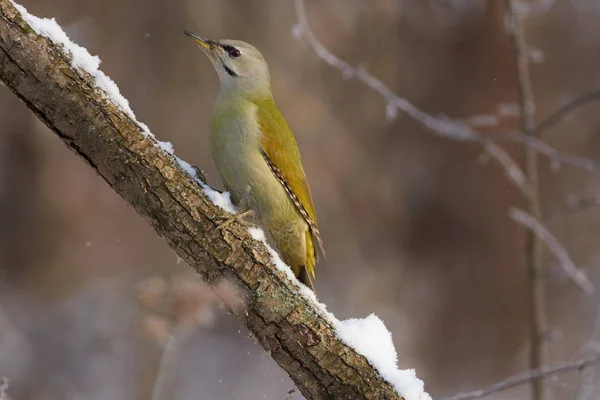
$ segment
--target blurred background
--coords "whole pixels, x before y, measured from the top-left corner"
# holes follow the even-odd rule
[[[181,31],[187,28],[210,38],[236,38],[258,46],[270,64],[274,97],[297,137],[314,198],[328,257],[318,265],[316,286],[321,300],[341,319],[377,313],[392,332],[402,368],[415,368],[432,395],[440,396],[481,387],[528,369],[529,306],[528,280],[524,262],[524,229],[506,215],[511,206],[526,208],[526,200],[495,161],[485,162],[480,145],[435,137],[418,122],[400,113],[393,122],[386,119],[385,100],[356,79],[345,79],[291,33],[298,20],[292,1],[274,0],[20,0],[33,15],[56,18],[71,38],[102,58],[102,70],[114,79],[138,116],[159,139],[172,142],[179,157],[204,168],[211,185],[221,188],[210,162],[207,125],[219,82],[211,64]],[[0,373],[10,379],[9,394],[15,399],[147,399],[151,397],[165,343],[188,322],[190,314],[202,317],[180,337],[182,350],[171,365],[170,399],[301,399],[301,394],[286,395],[294,384],[198,281],[189,268],[105,182],[76,157],[7,90],[0,90]],[[498,124],[479,129],[484,135],[521,126],[514,110],[518,101],[514,50],[507,33],[504,0],[305,0],[309,23],[321,43],[352,65],[362,65],[394,91],[428,113],[464,120],[478,115],[504,113]],[[532,54],[531,70],[538,122],[566,103],[600,86],[600,3],[596,0],[545,0],[525,21],[527,42]],[[557,170],[540,157],[540,193],[543,221],[595,284],[600,285],[600,209],[573,206],[573,199],[592,199],[600,188],[599,174],[564,166]],[[587,296],[565,276],[553,256],[543,250],[551,362],[575,360],[590,354],[600,336],[594,331],[599,295]],[[544,133],[544,140],[561,151],[600,161],[600,104],[590,102]],[[549,399],[600,399],[600,382],[590,370],[548,380]],[[497,399],[530,399],[527,385],[488,398]],[[524,157],[521,145],[502,145],[521,164]]]

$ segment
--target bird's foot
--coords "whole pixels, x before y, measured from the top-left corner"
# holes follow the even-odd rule
[[[224,221],[219,223],[216,229],[219,230],[227,226],[233,222],[235,221],[236,222],[241,223],[246,218],[254,215],[254,211],[252,210],[246,210],[246,211],[236,214],[230,217],[217,217],[217,219],[220,219]]]

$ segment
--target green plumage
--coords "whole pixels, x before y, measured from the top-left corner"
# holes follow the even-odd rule
[[[227,191],[231,193],[232,199],[242,212],[249,210],[253,211],[261,225],[266,228],[275,242],[284,261],[290,266],[297,277],[314,290],[312,283],[317,256],[313,238],[322,246],[314,207],[309,186],[306,179],[296,141],[286,122],[274,102],[270,89],[268,67],[261,53],[248,43],[232,40],[212,41],[188,32],[190,36],[210,58],[219,76],[221,83],[218,99],[214,106],[210,126],[211,153],[217,172]]]
[[[317,239],[323,251],[323,247],[317,223],[316,214],[310,190],[302,165],[301,158],[295,138],[286,122],[276,106],[272,97],[267,97],[257,102],[257,119],[261,132],[260,141],[261,147],[275,175],[286,189],[302,218],[307,222],[309,229],[304,233],[305,247],[305,254],[304,265],[298,267],[294,272],[300,279],[314,290],[311,278],[315,276],[314,268],[318,258],[313,239],[313,234]]]
[[[276,106],[272,98],[253,98],[225,102],[215,108],[211,122],[211,150],[217,171],[227,190],[231,192],[233,201],[243,210],[255,210],[260,224],[268,230],[275,242],[283,259],[292,269],[295,275],[313,289],[312,280],[317,257],[313,239],[313,234],[320,243],[315,211],[310,190],[302,167],[300,154],[294,136]]]
[[[294,136],[271,96],[255,102],[257,109],[257,118],[262,134],[260,140],[261,146],[266,156],[282,173],[283,179],[298,200],[297,207],[307,222],[318,241],[322,251],[324,252],[311,193],[302,165],[300,153]],[[315,272],[311,271],[313,277]]]

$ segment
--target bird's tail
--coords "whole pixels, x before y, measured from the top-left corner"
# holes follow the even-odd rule
[[[314,292],[316,293],[314,287],[313,280],[315,276],[314,270],[316,262],[316,252],[311,231],[307,230],[305,234],[306,236],[306,249],[307,253],[305,266],[301,267],[300,273],[299,280],[307,286]]]

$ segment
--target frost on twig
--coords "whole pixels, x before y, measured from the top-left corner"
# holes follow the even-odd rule
[[[565,249],[543,224],[524,211],[515,208],[511,208],[508,213],[511,218],[523,225],[535,233],[546,245],[551,253],[556,257],[565,273],[572,279],[574,283],[582,289],[585,293],[589,295],[593,293],[594,289],[593,285],[587,277],[574,263]]]

